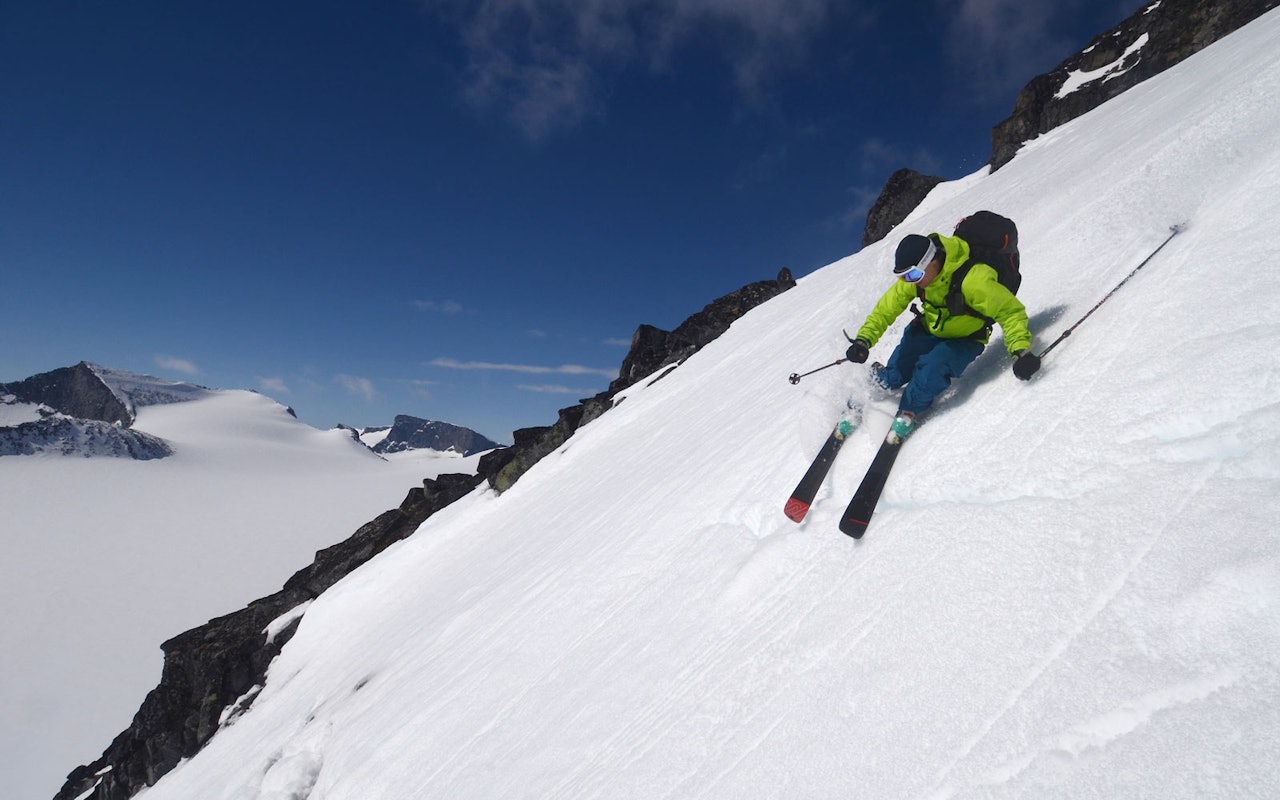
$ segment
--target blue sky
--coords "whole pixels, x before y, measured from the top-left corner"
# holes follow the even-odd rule
[[[0,382],[84,361],[222,388],[258,388],[318,427],[388,424],[397,412],[455,422],[507,442],[514,428],[553,423],[558,409],[607,388],[639,323],[671,329],[713,299],[789,266],[798,277],[857,250],[868,208],[890,173],[904,165],[953,179],[972,173],[988,160],[990,128],[1010,113],[1017,90],[1140,6],[1115,0],[982,0],[876,3],[825,0],[390,0],[383,2],[0,2]],[[833,353],[799,353],[777,369],[782,376]]]

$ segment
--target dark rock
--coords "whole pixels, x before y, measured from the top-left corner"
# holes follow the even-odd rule
[[[908,216],[943,178],[936,176],[927,176],[911,169],[903,168],[891,175],[868,213],[866,226],[862,237],[861,246],[865,247],[882,239]]]
[[[1088,47],[1049,72],[1033,79],[1018,96],[1011,116],[993,128],[991,165],[993,172],[1009,162],[1023,144],[1085,113],[1176,64],[1280,4],[1280,0],[1165,0],[1145,6],[1114,28],[1094,38]],[[1113,68],[1061,98],[1056,96],[1072,72],[1100,70],[1112,64]],[[1150,38],[1143,46],[1120,61],[1121,57],[1145,34]]]
[[[518,430],[513,433],[514,445],[481,456],[478,471],[496,491],[505,491],[541,459],[565,444],[577,429],[597,418],[611,407],[616,394],[648,377],[664,367],[680,363],[725,332],[733,322],[758,305],[796,285],[790,270],[783,268],[775,280],[752,283],[712,302],[670,332],[644,323],[635,331],[630,349],[621,366],[619,377],[609,384],[608,390],[561,411],[555,425]]]
[[[343,431],[355,442],[363,444],[361,439],[362,431],[355,428],[341,423],[336,425],[336,429]]]
[[[668,364],[681,362],[727,331],[731,324],[753,308],[795,286],[795,281],[789,269],[783,268],[776,280],[755,282],[710,303],[669,332],[650,325],[641,324],[633,336],[631,347],[621,366],[619,377],[610,384],[609,393],[614,394],[642,380]]]
[[[246,608],[176,636],[163,644],[164,662],[160,684],[148,694],[128,729],[115,738],[99,760],[74,770],[54,800],[124,800],[153,784],[182,760],[196,754],[222,727],[250,709],[265,680],[268,666],[299,627],[301,614],[269,638],[266,629],[396,542],[408,537],[430,516],[469,492],[483,480],[474,475],[442,475],[410,491],[400,507],[386,512],[360,528],[347,541],[318,552],[314,562],[288,579],[281,591],[253,602]]]
[[[407,415],[397,415],[386,437],[372,448],[376,453],[383,454],[402,452],[407,450],[430,449],[444,452],[452,450],[466,456],[500,447],[497,443],[470,429],[436,421],[430,421]]]
[[[578,404],[561,410],[556,425],[523,429],[513,432],[514,442],[512,447],[501,449],[480,458],[479,473],[487,477],[491,486],[499,492],[505,491],[521,476],[544,457],[562,446],[578,428],[597,417],[610,407],[610,394],[603,393]]]
[[[167,457],[174,452],[169,444],[158,437],[118,425],[96,420],[75,419],[63,416],[51,416],[40,420],[21,424],[13,427],[0,427],[0,456],[48,453],[70,456],[131,458],[137,460],[149,460]]]
[[[18,382],[0,385],[0,394],[12,394],[21,402],[45,405],[67,416],[130,427],[134,421],[134,414],[109,387],[86,361],[73,366],[39,374]]]
[[[424,481],[423,487],[411,490],[399,507],[388,511],[363,526],[341,543],[319,551],[313,564],[299,571],[285,583],[284,590],[303,589],[308,596],[315,597],[393,543],[407,537],[428,517],[469,493],[483,481],[479,476],[467,474],[446,474]]]

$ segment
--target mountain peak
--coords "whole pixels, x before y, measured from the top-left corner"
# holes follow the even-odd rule
[[[83,360],[76,365],[38,374],[17,382],[0,385],[0,391],[14,396],[18,402],[42,405],[70,417],[130,427],[135,419],[134,409],[104,381],[99,372],[101,368]]]
[[[400,453],[408,450],[429,449],[444,452],[451,451],[467,456],[501,447],[501,445],[470,429],[442,422],[423,419],[408,415],[397,415],[391,427],[384,438],[371,448],[378,454]]]

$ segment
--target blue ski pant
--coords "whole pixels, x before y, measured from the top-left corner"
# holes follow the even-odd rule
[[[898,410],[918,415],[929,407],[932,403],[983,351],[985,343],[974,339],[953,339],[934,337],[918,322],[913,322],[906,329],[900,342],[883,368],[875,374],[876,380],[889,389],[905,387]]]

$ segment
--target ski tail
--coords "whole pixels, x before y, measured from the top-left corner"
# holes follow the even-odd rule
[[[847,535],[855,539],[861,539],[869,526],[869,520],[856,519],[850,516],[847,516],[841,519],[840,530]]]
[[[810,503],[792,496],[788,500],[784,508],[784,514],[792,521],[798,523],[802,522],[811,507]]]

